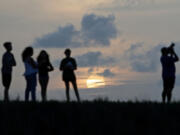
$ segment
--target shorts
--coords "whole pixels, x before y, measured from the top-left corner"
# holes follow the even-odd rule
[[[2,82],[4,87],[9,87],[11,83],[12,75],[10,74],[2,73]]]
[[[72,82],[76,81],[76,77],[74,73],[63,73],[63,78],[62,76],[63,80],[63,81],[68,82]]]
[[[170,77],[172,78],[163,78],[163,85],[164,89],[173,89],[175,84],[175,77]]]

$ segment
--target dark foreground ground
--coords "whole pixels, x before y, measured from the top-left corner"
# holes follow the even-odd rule
[[[144,103],[133,103],[129,102],[125,103],[119,102],[112,102],[100,101],[77,103],[72,102],[72,103],[55,102],[51,102],[43,103],[34,103],[14,102],[8,103],[0,102],[0,135],[41,135],[102,135],[106,134],[111,135],[132,135],[136,134],[153,135],[169,135],[180,134],[180,103],[175,103],[167,105],[156,103],[142,102]]]

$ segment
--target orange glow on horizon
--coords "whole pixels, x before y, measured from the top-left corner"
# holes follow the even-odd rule
[[[103,86],[105,86],[105,81],[103,77],[94,76],[90,76],[92,77],[89,77],[86,81],[87,88],[95,88]]]

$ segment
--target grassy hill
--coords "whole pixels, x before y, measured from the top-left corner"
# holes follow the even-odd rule
[[[180,134],[180,103],[165,104],[157,103],[145,102],[141,103],[123,102],[113,102],[99,101],[78,103],[72,102],[73,103],[57,102],[52,101],[45,103],[38,103],[12,102],[8,103],[0,102],[0,135],[9,135],[13,134],[24,135],[35,135],[33,134],[42,135],[101,135],[105,134],[114,135],[127,135],[134,134],[159,135]]]

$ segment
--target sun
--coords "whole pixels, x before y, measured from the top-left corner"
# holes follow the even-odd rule
[[[105,86],[105,82],[103,77],[94,76],[90,76],[92,77],[89,77],[86,81],[87,88],[96,88],[101,86]]]

